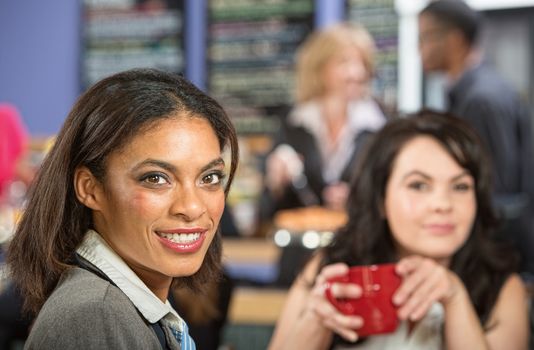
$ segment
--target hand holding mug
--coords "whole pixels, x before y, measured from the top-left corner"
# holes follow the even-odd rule
[[[359,266],[351,267],[345,275],[331,278],[325,292],[328,299],[339,311],[346,315],[359,315],[363,320],[363,326],[357,330],[359,336],[365,336],[376,334],[393,332],[397,327],[398,323],[397,312],[396,308],[392,301],[393,295],[401,283],[401,278],[395,273],[395,264],[383,264],[381,265]],[[361,287],[361,296],[357,298],[341,298],[333,293],[335,286],[342,283],[346,283]]]
[[[356,299],[360,297],[362,293],[361,289],[357,284],[347,283],[327,282],[333,279],[340,278],[348,273],[349,268],[346,264],[340,263],[328,265],[323,268],[316,278],[308,303],[309,309],[319,320],[323,326],[350,341],[355,341],[358,337],[357,330],[362,326],[363,322],[361,316],[351,315],[345,315],[335,308],[332,303],[327,300],[325,296],[325,288],[329,288],[330,294],[336,298],[345,299]]]
[[[424,258],[420,256],[411,256],[401,260],[396,267],[396,272],[403,277],[403,283],[393,297],[394,304],[399,307],[398,314],[399,318],[404,320],[408,319],[415,321],[422,319],[426,314],[434,302],[439,302],[445,304],[452,300],[456,294],[460,281],[455,274],[432,259]]]

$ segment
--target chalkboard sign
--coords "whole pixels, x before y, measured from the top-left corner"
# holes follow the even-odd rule
[[[151,67],[183,74],[184,66],[183,31],[184,26],[183,1],[161,0],[145,0],[141,1],[125,0],[84,0],[82,33],[83,37],[82,63],[82,88],[85,88],[104,77],[123,70],[141,67]]]

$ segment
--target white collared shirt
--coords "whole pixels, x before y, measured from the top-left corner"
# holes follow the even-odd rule
[[[370,336],[366,341],[357,345],[336,346],[336,350],[424,350],[439,350],[443,349],[444,308],[440,303],[435,302],[431,307],[423,319],[417,323],[410,333],[409,328],[408,321],[402,321],[394,333]]]
[[[356,101],[352,101],[348,104],[347,115],[348,119],[346,125],[342,130],[335,144],[332,144],[327,135],[327,127],[324,119],[321,113],[320,104],[316,101],[310,101],[299,105],[289,114],[289,123],[295,126],[299,126],[304,128],[315,138],[321,154],[323,166],[322,173],[323,177],[327,183],[334,183],[338,181],[351,158],[355,147],[354,141],[356,136],[361,132],[365,130],[376,131],[382,127],[386,122],[386,118],[375,101],[370,98],[367,98]]]
[[[95,230],[89,230],[86,234],[81,244],[77,250],[78,254],[102,271],[131,301],[141,314],[149,323],[153,324],[164,318],[170,325],[181,332],[183,331],[185,322],[172,307],[167,299],[164,303],[154,294],[124,261],[107,243]]]

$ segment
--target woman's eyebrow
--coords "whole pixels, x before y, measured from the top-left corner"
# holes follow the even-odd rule
[[[173,165],[167,162],[155,159],[147,159],[134,166],[132,170],[135,171],[140,168],[147,165],[159,167],[166,170],[170,172],[176,172],[177,168]],[[225,164],[224,160],[220,157],[211,161],[207,164],[201,168],[201,172],[205,171],[216,166],[220,166],[220,165],[224,166]]]
[[[162,168],[166,170],[171,172],[175,172],[176,171],[176,167],[171,164],[167,162],[155,159],[147,159],[143,161],[134,166],[132,170],[135,171],[140,168],[144,166],[150,165]]]
[[[432,179],[432,177],[421,171],[417,170],[413,170],[409,172],[402,177],[402,180],[404,180],[409,177],[413,175],[418,175],[425,178],[425,179],[430,180]]]
[[[455,181],[465,176],[471,176],[471,174],[466,170],[461,173],[453,177],[452,177],[451,181]]]
[[[224,166],[225,164],[224,160],[220,157],[213,160],[203,167],[201,168],[201,172],[203,172],[217,166]]]
[[[402,179],[404,180],[409,177],[413,175],[418,175],[428,180],[431,180],[432,178],[431,176],[421,171],[417,170],[413,170],[404,175]],[[465,176],[470,176],[471,174],[466,170],[463,171],[457,175],[453,176],[450,181],[452,182],[457,180]]]

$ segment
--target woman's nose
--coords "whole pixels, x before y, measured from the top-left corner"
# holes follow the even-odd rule
[[[189,221],[195,220],[201,216],[206,212],[206,205],[200,192],[202,190],[193,184],[179,186],[175,193],[171,207],[171,214],[175,216],[180,216]]]
[[[451,192],[450,194],[449,191],[445,190],[436,190],[432,198],[432,206],[435,211],[446,212],[450,211],[452,208]]]

